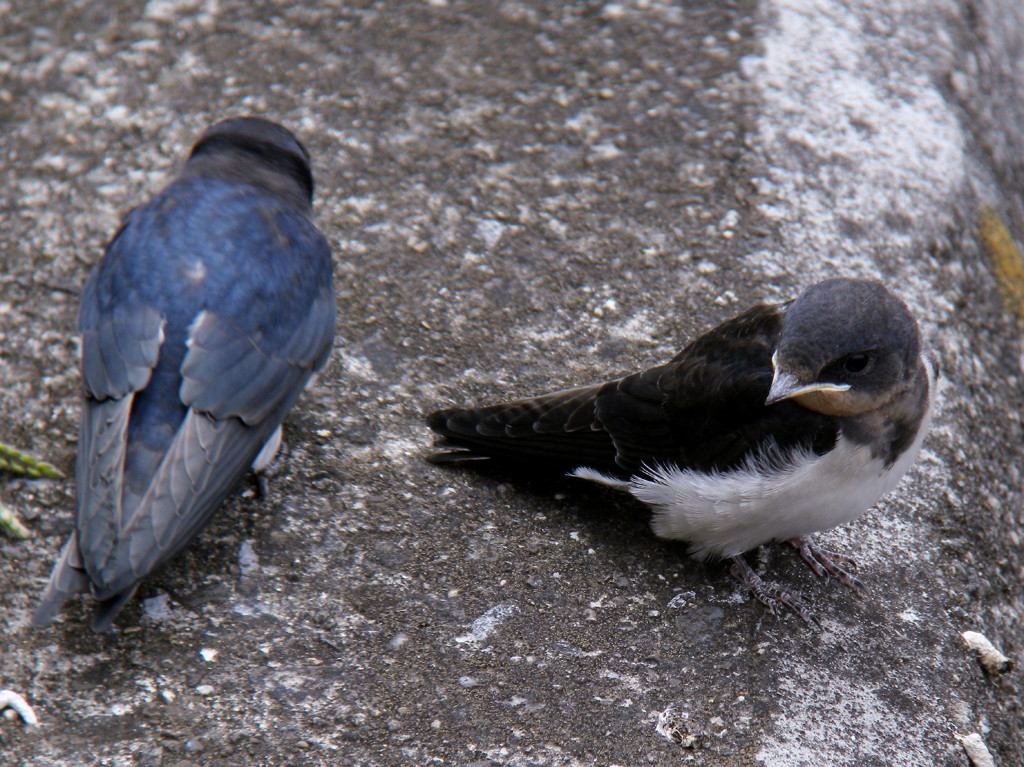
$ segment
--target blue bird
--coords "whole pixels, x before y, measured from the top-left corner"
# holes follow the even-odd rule
[[[34,626],[48,625],[68,596],[86,590],[99,602],[91,624],[94,631],[106,631],[143,578],[160,567],[197,535],[250,466],[258,470],[271,461],[280,441],[280,423],[315,372],[325,364],[332,346],[335,320],[331,249],[312,221],[313,181],[307,151],[287,129],[255,116],[220,121],[202,134],[179,176],[150,201],[130,212],[85,284],[80,305],[81,367],[84,389],[76,470],[75,528],[60,555],[33,619]]]

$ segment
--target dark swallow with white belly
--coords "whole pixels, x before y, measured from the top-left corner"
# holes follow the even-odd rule
[[[308,153],[288,130],[262,118],[240,117],[218,122],[200,137],[178,177],[150,201],[129,213],[84,286],[79,313],[83,398],[76,470],[76,507],[73,531],[62,551],[32,621],[37,626],[49,624],[67,597],[85,590],[99,602],[91,625],[104,632],[143,578],[161,566],[198,534],[247,470],[268,464],[280,440],[280,423],[316,370],[325,363],[332,347],[335,317],[330,246],[311,221],[313,184]]]
[[[431,428],[442,436],[431,462],[449,463],[490,459],[545,469],[554,468],[625,491],[654,508],[652,526],[658,537],[689,542],[693,557],[731,559],[731,574],[772,610],[783,604],[810,622],[814,618],[802,597],[758,576],[743,557],[744,552],[773,541],[790,543],[817,576],[830,575],[856,591],[865,588],[851,573],[852,560],[816,546],[810,535],[852,521],[894,487],[915,461],[928,428],[936,377],[915,321],[904,303],[877,281],[836,278],[810,286],[791,302],[756,306],[699,337],[666,364],[612,381],[489,406],[440,410],[427,418]]]

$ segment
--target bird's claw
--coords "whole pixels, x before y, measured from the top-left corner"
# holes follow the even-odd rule
[[[808,535],[789,539],[787,543],[796,549],[800,557],[818,577],[832,576],[841,583],[860,594],[866,594],[867,587],[846,568],[855,569],[856,563],[853,558],[818,547]]]
[[[777,615],[779,605],[783,605],[795,613],[807,623],[820,627],[820,623],[810,610],[809,606],[800,595],[787,589],[776,583],[762,579],[750,566],[742,556],[731,557],[733,565],[730,569],[730,575],[748,589],[751,595],[767,607],[773,614]]]

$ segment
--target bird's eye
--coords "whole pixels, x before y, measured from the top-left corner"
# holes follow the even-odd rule
[[[852,354],[846,357],[843,361],[843,368],[847,373],[856,374],[863,372],[868,366],[870,359],[868,354],[862,352]]]

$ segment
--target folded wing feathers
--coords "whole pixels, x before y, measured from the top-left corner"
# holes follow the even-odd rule
[[[116,543],[118,532],[123,526],[122,514],[121,479],[125,457],[126,435],[133,396],[92,403],[82,409],[78,463],[93,460],[92,467],[79,466],[76,472],[78,477],[89,477],[89,487],[79,487],[76,528],[80,531],[79,545],[90,554],[85,558],[91,564],[90,575],[95,577],[105,568]]]
[[[491,457],[525,461],[548,460],[567,465],[589,462],[605,466],[612,461],[614,453],[610,439],[597,421],[595,407],[596,397],[608,383],[557,392],[532,399],[476,409],[451,409],[437,412],[428,419],[430,427],[445,437],[438,445],[442,450],[429,458],[436,463],[457,462]]]
[[[305,321],[298,324],[294,333],[285,346],[285,357],[290,364],[314,371],[321,367],[330,351],[334,333],[335,303],[332,292],[325,291],[316,298],[311,305],[309,314]]]
[[[126,508],[121,494],[129,419],[135,392],[148,383],[163,341],[163,318],[153,310],[137,312],[130,318],[116,316],[103,327],[83,331],[83,373],[92,402],[83,409],[79,460],[93,460],[94,466],[79,469],[80,477],[89,477],[90,487],[82,489],[76,535],[69,544],[80,569],[75,569],[68,553],[62,555],[36,615],[40,621],[49,622],[65,597],[92,584],[93,596],[111,606],[100,623],[110,620],[141,578],[167,560],[204,526],[223,495],[237,482],[278,423],[274,417],[328,354],[333,334],[334,301],[321,296],[313,303],[308,318],[297,327],[279,359],[264,353],[253,339],[235,330],[211,311],[202,312],[193,324],[182,369],[181,401],[190,408],[147,488]]]
[[[237,481],[266,438],[265,429],[252,429],[237,419],[221,421],[190,410],[164,458],[146,493],[135,507],[134,514],[121,533],[122,539],[129,541],[128,560],[119,572],[133,575],[119,578],[118,586],[122,589],[164,562],[188,541],[204,525],[217,506],[216,501],[223,492]]]
[[[267,354],[254,339],[237,331],[211,311],[203,312],[193,325],[189,341],[189,350],[182,367],[183,381],[181,389],[182,402],[194,409],[221,418],[238,417],[250,425],[259,424],[279,410],[285,400],[294,396],[302,383],[325,358],[333,333],[334,306],[321,297],[312,304],[310,316],[300,323],[279,356]]]
[[[145,387],[156,364],[163,339],[164,317],[152,307],[144,307],[127,316],[117,316],[97,327],[84,330],[82,338],[82,371],[87,391],[96,399],[117,398]]]
[[[56,615],[64,601],[74,594],[86,589],[89,582],[80,555],[76,533],[72,533],[62,550],[55,564],[49,581],[32,616],[32,624],[37,627],[48,625]]]

